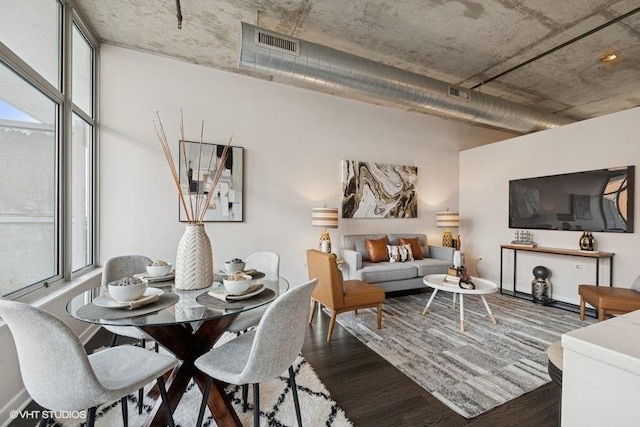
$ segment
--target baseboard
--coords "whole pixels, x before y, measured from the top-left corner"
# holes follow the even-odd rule
[[[23,411],[32,400],[25,388],[22,388],[11,401],[4,406],[0,411],[0,419],[2,422],[1,427],[7,427],[14,420],[11,416],[12,411]],[[100,329],[100,325],[90,325],[81,333],[79,337],[83,345],[86,345],[96,332]],[[34,420],[34,425],[36,424],[37,420]]]

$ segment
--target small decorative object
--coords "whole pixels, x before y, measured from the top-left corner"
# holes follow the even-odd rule
[[[534,278],[531,285],[532,287],[532,293],[533,301],[537,303],[541,303],[545,304],[552,301],[551,294],[552,287],[550,281],[547,279],[550,277],[551,273],[549,269],[543,266],[536,266],[533,270]]]
[[[119,302],[128,302],[133,301],[141,297],[144,293],[147,287],[146,283],[138,277],[132,276],[128,276],[117,281],[111,282],[108,285],[109,294],[114,301]]]
[[[459,212],[449,212],[448,210],[444,212],[437,212],[436,217],[436,222],[437,227],[446,227],[443,236],[442,242],[442,246],[447,247],[454,247],[454,240],[451,231],[449,227],[459,227]]]
[[[592,234],[591,232],[583,232],[582,236],[580,237],[579,244],[580,249],[586,251],[594,251],[595,249],[596,244],[595,239]]]
[[[475,285],[472,280],[470,275],[466,273],[466,270],[460,269],[456,269],[458,278],[459,278],[459,287],[463,289],[475,289]]]
[[[190,187],[186,196],[179,176],[159,114],[157,113],[158,121],[154,123],[157,135],[172,176],[187,223],[185,231],[178,244],[175,273],[175,289],[180,290],[194,290],[206,288],[213,284],[213,258],[210,241],[204,227],[204,221],[213,198],[217,191],[205,191],[205,189],[215,189],[225,168],[230,147],[231,138],[218,158],[216,150],[211,150],[208,157],[202,158],[203,148],[203,142],[200,140],[197,161],[198,165],[208,165],[209,174],[203,174],[202,179],[198,184],[199,190],[193,194]],[[185,152],[184,123],[181,113],[180,127],[181,131],[180,148],[181,152]],[[187,161],[187,156],[181,156],[182,160]],[[217,163],[213,164],[215,156]]]
[[[532,239],[532,234],[530,231],[520,230],[515,230],[515,239],[511,241],[511,244],[526,247],[535,247],[536,243]]]
[[[453,262],[454,268],[459,269],[462,267],[463,263],[463,259],[464,255],[462,254],[460,250],[455,250],[453,256]]]
[[[330,235],[326,228],[338,228],[338,209],[325,206],[321,208],[312,208],[312,226],[325,228],[321,234],[319,242],[319,250],[326,253],[331,253],[331,242]]]
[[[167,275],[170,271],[172,265],[162,260],[157,260],[159,261],[154,261],[151,265],[146,267],[148,274],[152,277],[159,277]]]
[[[229,293],[234,294],[240,294],[246,291],[249,287],[251,285],[252,277],[249,275],[244,274],[240,272],[237,272],[233,274],[225,277],[223,277],[223,284],[225,288]]]
[[[238,258],[235,258],[231,260],[226,262],[225,263],[225,269],[229,274],[243,271],[245,267],[245,262]]]

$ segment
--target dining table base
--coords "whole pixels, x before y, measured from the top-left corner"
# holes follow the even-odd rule
[[[189,323],[182,324],[151,326],[138,326],[166,349],[175,355],[181,362],[166,380],[167,395],[172,414],[174,412],[186,390],[192,377],[202,392],[205,388],[207,376],[196,369],[194,363],[197,358],[209,351],[237,316],[237,314],[201,321],[198,327],[194,329]],[[214,379],[208,399],[208,406],[218,427],[239,426],[242,425],[225,390],[226,384]],[[162,406],[162,402],[158,399],[144,426],[153,427],[167,426],[167,422]]]

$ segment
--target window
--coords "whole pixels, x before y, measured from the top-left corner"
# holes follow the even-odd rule
[[[71,3],[57,0],[30,0],[15,2],[0,15],[0,254],[0,295],[15,298],[42,287],[62,283],[92,266],[96,239],[94,226],[95,186],[95,144],[96,126],[94,114],[96,99],[95,77],[96,43],[74,13]],[[65,33],[73,35],[69,41],[62,38]],[[73,64],[68,70],[64,64]],[[71,82],[67,88],[64,81]]]

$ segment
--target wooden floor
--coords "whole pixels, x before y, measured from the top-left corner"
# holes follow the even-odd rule
[[[559,389],[554,383],[550,383],[475,418],[469,420],[459,415],[431,395],[337,324],[330,343],[325,343],[329,317],[320,310],[309,327],[302,352],[336,401],[356,427],[431,426],[442,426],[446,427],[467,426],[479,427],[528,426],[535,427],[558,426]],[[89,353],[100,347],[109,345],[111,334],[102,328],[85,346]],[[35,426],[34,420],[24,420],[16,419],[8,427]],[[39,406],[32,402],[25,410],[39,410]],[[119,344],[132,343],[130,339],[122,338]]]
[[[318,317],[317,310],[315,319],[309,329],[302,352],[336,401],[356,427],[429,426],[443,426],[450,427],[461,426],[486,427],[519,426],[558,426],[559,398],[559,387],[553,383],[549,383],[535,390],[472,419],[467,419],[457,414],[375,353],[344,329],[336,324],[331,342],[327,344],[326,339],[329,317],[321,311],[322,315]]]

